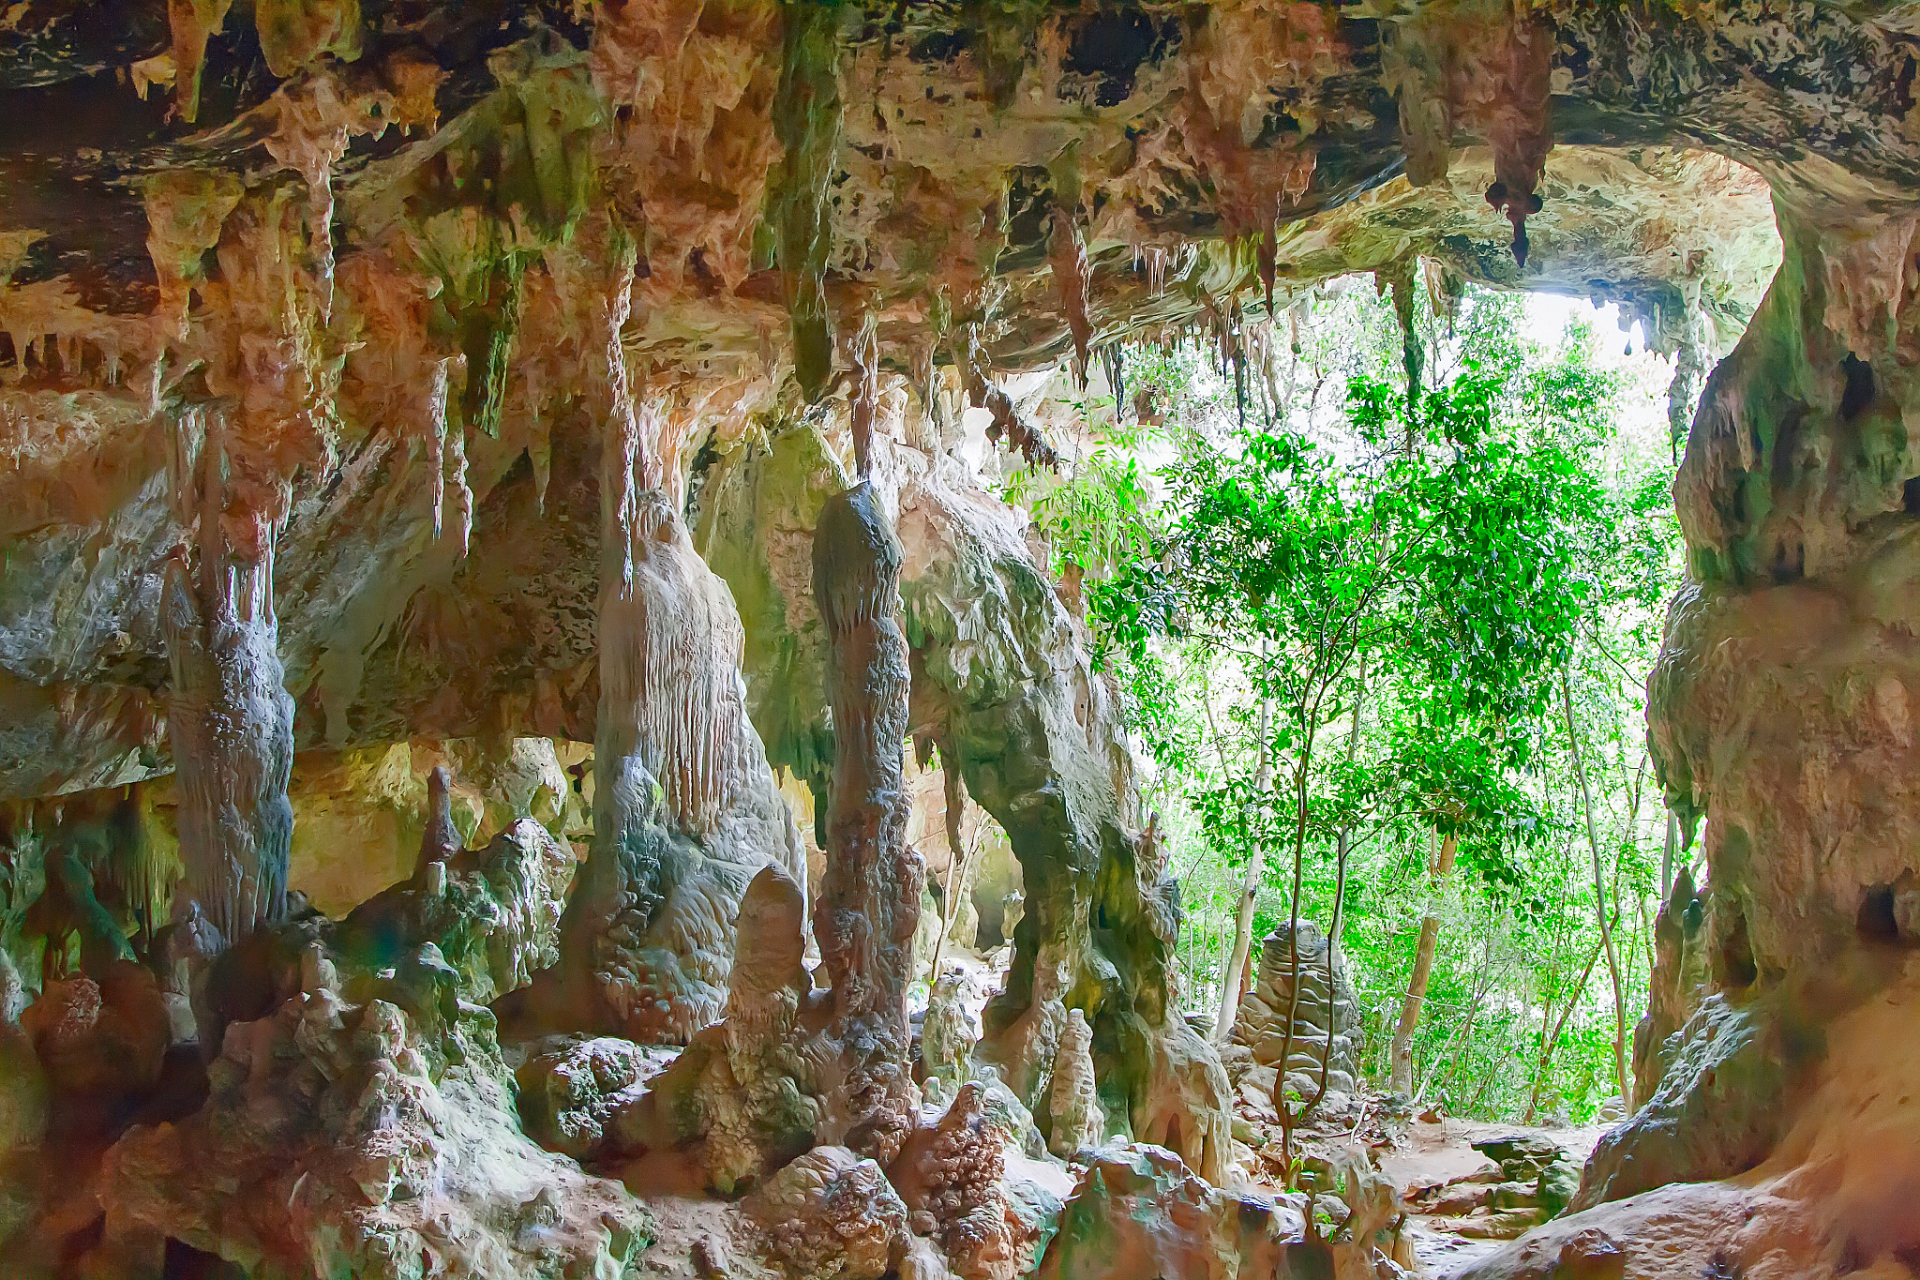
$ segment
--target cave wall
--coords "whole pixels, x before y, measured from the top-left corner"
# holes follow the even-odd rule
[[[1058,455],[1007,390],[1017,376],[1120,340],[1205,335],[1227,363],[1257,361],[1299,288],[1333,274],[1432,263],[1457,277],[1616,301],[1677,364],[1675,405],[1748,325],[1707,385],[1676,491],[1692,565],[1653,684],[1653,736],[1671,802],[1706,825],[1705,985],[1673,994],[1654,1098],[1598,1155],[1581,1194],[1590,1214],[1686,1195],[1658,1183],[1772,1171],[1742,1258],[1779,1239],[1832,1263],[1906,1248],[1894,1216],[1791,1178],[1833,1152],[1832,1107],[1879,1076],[1837,1058],[1903,1004],[1919,902],[1907,778],[1915,354],[1916,26],[1908,3],[1437,3],[1349,8],[1303,2],[784,6],[767,0],[219,5],[25,0],[0,33],[0,434],[0,782],[11,849],[58,797],[71,796],[76,847],[110,850],[167,785],[187,851],[8,861],[5,928],[51,911],[62,957],[38,995],[0,969],[11,1169],[66,1141],[95,1179],[56,1203],[7,1189],[5,1224],[40,1219],[108,1276],[151,1263],[159,1236],[252,1265],[401,1274],[432,1225],[412,1191],[440,1170],[465,1236],[502,1244],[472,1269],[615,1265],[638,1238],[616,1191],[555,1170],[509,1116],[500,1039],[592,1032],[696,1040],[696,1059],[760,1081],[765,1112],[695,1115],[700,1142],[775,1117],[747,1170],[786,1141],[855,1035],[785,968],[772,983],[731,971],[733,913],[760,883],[768,956],[801,955],[803,855],[775,772],[806,783],[830,859],[828,777],[847,752],[824,712],[832,665],[816,599],[815,530],[855,473],[899,534],[910,734],[951,762],[1010,839],[1029,899],[979,1056],[1003,1071],[1007,1096],[969,1095],[942,1141],[966,1144],[976,1111],[1047,1129],[1054,1057],[1078,1012],[1108,1126],[1168,1146],[1214,1183],[1226,1177],[1225,1078],[1168,989],[1179,902],[1138,802],[1115,706],[1014,519],[961,457]],[[457,768],[441,793],[411,743],[599,743],[575,804]],[[892,1121],[796,1169],[771,1203],[817,1207],[921,1151]],[[261,1221],[221,1222],[221,1190],[169,1180],[208,1161],[260,1165],[291,1150]],[[904,1125],[893,958],[858,1066]],[[1118,1161],[1098,1176],[1138,1193],[1233,1210],[1162,1164]],[[515,1200],[434,1147],[497,1148],[553,1197]],[[889,826],[882,857],[904,929],[910,856]],[[172,1092],[196,1036],[207,1092]],[[1697,1182],[1701,1224],[1744,1193]],[[782,1059],[768,1028],[787,1029],[820,1060]],[[1250,1268],[1278,1225],[1230,1248]],[[299,871],[327,914],[283,891]],[[194,891],[162,902],[176,861]]]
[[[1569,1258],[1586,1258],[1596,1230],[1617,1241],[1663,1237],[1665,1265],[1787,1275],[1905,1263],[1920,1245],[1911,1212],[1890,1209],[1889,1187],[1914,1185],[1920,1132],[1894,1078],[1920,980],[1920,851],[1914,843],[1913,736],[1915,538],[1920,497],[1912,424],[1920,421],[1920,269],[1913,208],[1863,209],[1790,188],[1775,196],[1785,258],[1749,330],[1708,380],[1674,489],[1690,560],[1689,579],[1670,606],[1663,650],[1649,681],[1651,739],[1672,806],[1705,847],[1704,884],[1683,878],[1663,915],[1656,1002],[1641,1035],[1651,1097],[1595,1149],[1569,1219],[1473,1275],[1548,1275]]]

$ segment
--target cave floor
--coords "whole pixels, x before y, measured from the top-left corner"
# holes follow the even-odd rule
[[[1607,1127],[1537,1128],[1447,1117],[1436,1123],[1415,1122],[1408,1127],[1404,1141],[1380,1157],[1380,1168],[1403,1196],[1419,1184],[1440,1182],[1495,1167],[1492,1161],[1471,1147],[1471,1143],[1506,1134],[1524,1133],[1541,1135],[1564,1148],[1575,1162],[1583,1164]],[[1410,1234],[1417,1258],[1436,1280],[1446,1280],[1460,1273],[1468,1264],[1489,1255],[1507,1243],[1501,1240],[1467,1238],[1451,1230],[1461,1219],[1413,1213],[1410,1217]]]

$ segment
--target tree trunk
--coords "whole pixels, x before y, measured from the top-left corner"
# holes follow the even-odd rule
[[[1251,841],[1237,910],[1234,947],[1222,976],[1221,1002],[1212,1039],[1219,1043],[1225,1042],[1237,1017],[1238,1008],[1244,993],[1243,977],[1247,969],[1252,939],[1252,926],[1265,864],[1264,850],[1257,839]],[[1271,700],[1263,697],[1259,717],[1259,751],[1255,782],[1256,790],[1264,796],[1271,783],[1271,759],[1267,741]]]
[[[1444,839],[1430,870],[1430,888],[1436,896],[1422,922],[1413,970],[1392,1041],[1390,1087],[1394,1092],[1412,1096],[1412,1040],[1424,1002],[1434,960],[1440,922],[1436,895],[1455,865],[1458,835],[1450,832]]]
[[[1596,944],[1557,1021],[1553,1017],[1553,1004],[1549,1001],[1543,1008],[1543,1021],[1540,1050],[1528,1105],[1522,1123],[1533,1124],[1537,1119],[1542,1088],[1547,1078],[1553,1054],[1567,1022],[1583,996],[1585,988],[1602,949]]]
[[[1633,1109],[1633,1081],[1627,1066],[1628,1036],[1622,978],[1611,929],[1607,918],[1603,863],[1593,813],[1593,802],[1579,748],[1572,706],[1569,674],[1562,670],[1563,706],[1571,756],[1581,796],[1587,837],[1592,860],[1593,880],[1596,897],[1596,917],[1600,928],[1602,947],[1612,983],[1616,1022],[1614,1054],[1617,1077],[1625,1110],[1630,1113]]]

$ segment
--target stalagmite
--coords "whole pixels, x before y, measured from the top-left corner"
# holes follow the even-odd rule
[[[965,980],[962,970],[953,967],[933,980],[922,1025],[921,1058],[926,1073],[922,1088],[930,1102],[950,1096],[970,1075],[969,1057],[978,1037],[978,1028],[965,1003]]]
[[[956,356],[961,368],[963,383],[971,403],[990,412],[993,421],[988,433],[990,439],[1003,439],[1032,465],[1057,468],[1059,461],[1058,454],[1038,429],[1020,417],[1010,397],[990,380],[990,371],[976,334],[970,329],[960,334]]]
[[[871,482],[863,479],[823,509],[813,543],[813,591],[828,638],[828,693],[836,737],[826,865],[814,918],[822,956],[834,993],[834,1036],[843,1046],[843,1079],[833,1092],[832,1126],[853,1149],[890,1161],[913,1128],[915,1091],[906,1069],[908,1034],[905,1000],[925,870],[918,855],[905,845],[904,751],[909,683],[905,647],[898,620],[901,549]]]
[[[1103,1119],[1095,1090],[1094,1068],[1091,1053],[1091,1031],[1082,1010],[1073,1009],[1069,1011],[1056,1056],[1049,1096],[1052,1127],[1048,1146],[1055,1155],[1070,1159],[1081,1147],[1099,1144]]]
[[[451,816],[450,776],[445,766],[435,766],[428,775],[428,813],[421,841],[420,860],[423,865],[429,862],[444,862],[459,852],[465,846]]]
[[[274,527],[259,513],[230,507],[226,481],[225,409],[192,407],[181,413],[174,430],[174,491],[181,524],[197,526],[196,547],[177,550],[168,562],[163,613],[172,678],[167,719],[178,779],[180,847],[192,896],[227,943],[238,941],[283,913],[293,816],[287,796],[293,749],[293,702],[284,688],[273,596]]]
[[[805,857],[746,712],[739,666],[743,642],[740,620],[726,587],[700,560],[664,486],[664,416],[634,403],[620,334],[630,313],[637,258],[634,244],[616,230],[610,235],[611,268],[593,304],[592,380],[604,418],[598,476],[601,517],[597,633],[599,692],[594,752],[593,841],[568,911],[566,961],[550,979],[565,988],[557,993],[537,985],[507,1012],[516,1025],[584,1025],[647,1040],[683,1041],[720,1016],[732,956],[731,913],[756,872],[770,860],[800,878]]]

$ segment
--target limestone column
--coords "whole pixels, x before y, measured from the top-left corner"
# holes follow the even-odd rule
[[[828,689],[835,743],[825,868],[814,925],[833,991],[833,1035],[843,1046],[844,1078],[832,1094],[831,1137],[885,1163],[897,1155],[913,1125],[914,1091],[906,1066],[909,1038],[905,1002],[925,868],[905,842],[907,807],[903,773],[910,684],[905,641],[898,620],[902,551],[871,483],[864,479],[826,504],[816,530],[813,553],[814,595],[828,635]]]
[[[1657,1085],[1638,1113],[1602,1141],[1589,1163],[1576,1206],[1623,1198],[1662,1184],[1733,1177],[1763,1161],[1798,1120],[1796,1109],[1816,1072],[1875,1078],[1872,1056],[1823,1061],[1838,1026],[1912,988],[1905,959],[1920,927],[1920,744],[1913,705],[1920,696],[1920,554],[1920,453],[1912,434],[1920,409],[1920,207],[1891,205],[1885,213],[1820,205],[1804,191],[1776,195],[1784,262],[1745,336],[1708,379],[1673,492],[1689,556],[1689,576],[1670,608],[1662,652],[1649,681],[1650,737],[1669,801],[1690,840],[1705,817],[1706,883],[1668,906],[1653,985],[1656,1004],[1638,1069]]]
[[[734,947],[734,914],[749,882],[771,860],[803,883],[805,855],[746,711],[740,666],[744,636],[731,593],[698,556],[680,516],[672,439],[691,419],[674,417],[670,386],[631,388],[621,344],[635,276],[635,247],[615,227],[583,227],[580,260],[562,259],[580,288],[593,279],[588,322],[596,348],[586,380],[602,392],[601,537],[597,633],[599,680],[594,766],[594,838],[563,924],[563,966],[508,1006],[503,1016],[516,1028],[599,1029],[650,1043],[683,1043],[724,1011]],[[590,276],[602,250],[613,270]]]
[[[189,893],[229,945],[283,914],[293,817],[287,792],[293,753],[293,702],[284,688],[273,596],[274,525],[267,516],[230,499],[224,405],[189,408],[176,421],[173,473],[176,516],[195,531],[194,546],[177,550],[167,565],[162,617],[172,676],[168,705],[168,729],[179,797],[179,842]]]

